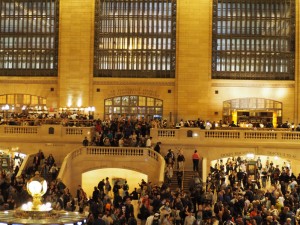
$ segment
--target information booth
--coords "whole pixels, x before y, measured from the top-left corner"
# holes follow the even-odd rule
[[[257,168],[256,161],[248,161],[247,166],[246,170],[247,168],[248,179],[252,181],[255,181],[255,183],[258,177],[257,176],[257,171],[258,173]]]

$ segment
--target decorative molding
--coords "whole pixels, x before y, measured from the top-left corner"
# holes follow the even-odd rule
[[[156,98],[160,98],[160,94],[158,93],[159,92],[150,88],[142,88],[138,87],[130,88],[126,87],[126,88],[115,89],[111,89],[108,93],[108,96],[112,97],[128,95],[138,95],[152,97]]]
[[[30,79],[22,80],[0,80],[0,84],[58,84],[57,78],[56,80],[33,80],[29,78]]]
[[[159,82],[153,81],[136,81],[124,80],[126,81],[118,80],[113,80],[109,81],[105,80],[107,81],[95,81],[94,80],[93,85],[112,85],[133,86],[143,86],[141,85],[148,86],[175,86],[175,81],[165,81],[167,82],[161,81],[157,81]]]
[[[211,86],[214,87],[246,87],[269,88],[295,88],[295,84],[293,83],[281,83],[283,84],[275,83],[255,83],[251,82],[251,81],[247,83],[246,81],[242,83],[216,83],[212,82]]]

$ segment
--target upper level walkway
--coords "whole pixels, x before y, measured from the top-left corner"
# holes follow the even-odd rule
[[[175,129],[151,129],[151,135],[156,141],[178,143],[203,144],[209,145],[213,143],[214,145],[220,143],[224,145],[235,143],[245,144],[248,145],[255,144],[274,143],[295,144],[300,146],[300,132],[294,131],[287,129],[275,129],[271,130],[261,129],[233,129],[207,130],[196,128],[187,128],[183,128]]]
[[[15,142],[19,140],[23,141],[32,142],[75,142],[82,141],[86,137],[91,138],[94,134],[94,127],[71,127],[54,124],[44,124],[40,126],[24,126],[8,125],[4,125],[0,126],[0,142],[8,142],[13,141]]]

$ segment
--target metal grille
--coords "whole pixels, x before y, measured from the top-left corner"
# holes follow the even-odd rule
[[[127,77],[150,78],[175,78],[176,42],[176,0],[96,0],[95,25],[94,77]]]
[[[58,68],[58,27],[59,23],[58,19],[59,13],[59,0],[0,0],[0,10],[1,14],[0,19],[0,76],[57,76]]]
[[[212,63],[212,78],[217,79],[240,79],[263,80],[294,80],[295,66],[295,0],[253,0],[249,1],[243,0],[214,0],[213,7],[213,40]]]

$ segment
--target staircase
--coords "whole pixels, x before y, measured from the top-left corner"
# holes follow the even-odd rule
[[[189,192],[189,187],[190,183],[193,178],[195,174],[195,172],[193,171],[184,171],[183,182],[183,188],[184,192]],[[176,189],[180,187],[178,187],[177,178],[176,173],[177,175],[177,171],[174,171],[174,174],[171,180],[171,182],[169,186],[172,191],[176,190]],[[202,174],[202,171],[199,171],[199,174]]]

